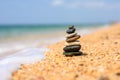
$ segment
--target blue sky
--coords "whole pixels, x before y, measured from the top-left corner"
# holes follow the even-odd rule
[[[92,23],[105,22],[116,21],[120,21],[120,0],[0,0],[0,24],[37,24],[35,23],[39,24],[60,23]]]

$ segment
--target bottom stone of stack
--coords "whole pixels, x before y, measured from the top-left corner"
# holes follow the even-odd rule
[[[83,53],[80,51],[78,52],[63,52],[64,55],[68,56],[77,55],[81,55]]]

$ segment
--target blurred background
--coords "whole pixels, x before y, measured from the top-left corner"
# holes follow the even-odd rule
[[[87,34],[101,27],[108,27],[111,23],[115,23],[120,21],[120,1],[118,0],[0,0],[0,57],[2,57],[6,55],[8,55],[19,50],[32,47],[37,47],[46,46],[52,43],[54,43],[58,41],[64,40],[66,30],[69,25],[74,25],[78,29],[77,30],[80,35]]]

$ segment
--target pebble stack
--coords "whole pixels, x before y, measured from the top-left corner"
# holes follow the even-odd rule
[[[63,54],[67,56],[78,55],[82,54],[82,52],[78,50],[82,49],[81,48],[81,47],[80,43],[78,39],[80,38],[80,35],[77,35],[76,31],[75,33],[76,29],[75,30],[74,26],[70,26],[68,30],[66,31],[67,35],[66,36],[66,40],[65,47],[62,49],[64,50]]]

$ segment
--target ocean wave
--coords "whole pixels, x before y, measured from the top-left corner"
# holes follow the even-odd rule
[[[0,72],[1,78],[0,79],[3,80],[9,80],[9,79],[11,76],[12,72],[18,69],[19,67],[20,69],[20,65],[23,64],[30,64],[41,60],[45,58],[44,52],[48,51],[48,49],[46,48],[30,48],[22,50],[21,51],[7,57],[1,60],[0,61]]]

